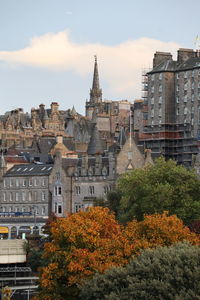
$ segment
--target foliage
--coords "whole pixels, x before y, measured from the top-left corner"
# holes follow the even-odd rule
[[[195,221],[189,225],[189,227],[190,231],[196,233],[196,234],[200,234],[200,220],[197,220]]]
[[[149,165],[143,169],[137,169],[131,172],[126,173],[119,179],[116,192],[122,195],[117,208],[117,215],[121,222],[126,222],[135,218],[142,221],[144,214],[161,213],[168,210],[170,214],[175,214],[187,224],[191,223],[191,221],[200,218],[200,183],[196,175],[193,171],[189,170],[182,166],[177,166],[175,162],[171,160],[165,161],[163,157],[156,160],[155,165]]]
[[[34,273],[37,272],[38,272],[39,268],[40,268],[46,265],[46,261],[43,258],[43,249],[38,249],[32,248],[27,258],[27,263],[31,268],[31,269]]]
[[[10,300],[11,298],[12,290],[7,286],[5,287],[3,287],[1,291],[2,296],[2,300]]]
[[[199,237],[195,234],[190,232],[188,228],[184,226],[182,221],[175,216],[168,216],[167,212],[150,216],[145,216],[145,220],[139,222],[135,220],[131,221],[125,226],[119,225],[115,218],[113,213],[109,212],[109,208],[98,207],[94,207],[85,212],[81,212],[71,215],[67,218],[60,218],[51,223],[51,233],[52,241],[45,244],[44,258],[48,264],[42,269],[40,281],[40,293],[38,299],[48,300],[55,299],[59,300],[66,299],[77,299],[79,291],[79,286],[85,279],[90,278],[97,272],[103,273],[108,269],[114,266],[123,266],[127,264],[133,255],[138,255],[141,249],[157,247],[159,245],[170,245],[179,241],[187,241],[193,244],[199,244]]]
[[[106,208],[98,207],[94,207],[85,212],[81,212],[71,215],[67,218],[60,218],[51,224],[51,228],[52,242],[45,243],[45,253],[44,257],[48,260],[48,265],[43,268],[41,276],[41,290],[39,299],[58,299],[76,299],[77,291],[77,284],[81,282],[84,278],[90,277],[97,271],[101,273],[113,266],[124,265],[128,260],[124,251],[125,238],[122,233],[121,228],[115,219],[113,214]]]
[[[125,267],[120,267],[109,270],[104,274],[97,274],[83,286],[80,297],[79,299],[88,300],[116,300],[128,300],[132,299],[143,300],[147,299],[152,300],[160,299],[167,300],[191,300],[189,299],[195,300],[200,299],[200,287],[199,283],[200,279],[200,248],[196,246],[192,246],[188,244],[179,243],[170,247],[162,247],[152,250],[153,249],[144,250],[141,255],[134,259]]]
[[[175,215],[169,216],[167,212],[162,213],[164,214],[145,215],[144,220],[139,222],[135,220],[128,223],[124,230],[124,236],[128,241],[127,248],[127,252],[131,250],[131,254],[138,254],[141,249],[150,248],[154,248],[158,246],[169,246],[175,243],[183,241],[187,241],[195,245],[199,245],[200,241],[199,237],[194,233],[190,232],[189,228],[185,226],[181,220]]]

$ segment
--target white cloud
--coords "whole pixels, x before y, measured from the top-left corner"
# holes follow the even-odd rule
[[[124,98],[128,96],[132,98],[140,96],[141,82],[141,74],[142,68],[152,66],[153,55],[155,51],[166,51],[175,54],[176,50],[181,46],[173,42],[164,42],[157,40],[144,37],[136,40],[130,40],[117,45],[111,46],[100,44],[94,44],[90,43],[86,44],[80,44],[72,42],[69,37],[69,33],[67,30],[59,33],[49,33],[39,37],[35,37],[31,40],[30,45],[23,49],[15,51],[0,51],[0,61],[7,62],[12,65],[28,65],[34,67],[46,68],[53,71],[68,70],[72,70],[83,76],[92,71],[92,67],[91,63],[95,54],[97,54],[100,72],[100,78],[106,80],[108,84],[111,93],[113,92]]]

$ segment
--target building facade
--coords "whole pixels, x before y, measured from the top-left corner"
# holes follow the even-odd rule
[[[188,167],[192,165],[192,155],[196,155],[199,151],[200,123],[200,62],[199,51],[195,51],[191,49],[179,49],[176,61],[172,59],[172,54],[165,52],[156,52],[153,61],[153,69],[147,73],[147,82],[144,83],[147,90],[147,96],[144,100],[144,105],[147,109],[144,113],[143,117],[146,121],[146,126],[144,126],[143,132],[140,136],[140,142],[144,144],[148,148],[152,149],[152,155],[155,157],[162,154],[167,158],[177,159],[178,163],[183,164]]]

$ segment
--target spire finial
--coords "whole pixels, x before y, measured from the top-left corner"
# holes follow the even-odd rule
[[[93,80],[92,89],[90,91],[90,101],[94,103],[101,102],[102,100],[102,92],[100,88],[99,79],[98,68],[97,59],[97,55],[94,55],[95,60],[94,69]]]

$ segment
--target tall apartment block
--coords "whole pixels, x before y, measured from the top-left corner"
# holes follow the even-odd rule
[[[140,142],[144,147],[152,149],[152,157],[163,155],[167,158],[175,159],[179,163],[189,167],[192,163],[193,156],[199,152],[200,140],[200,53],[191,49],[179,49],[177,55],[177,61],[173,60],[171,53],[165,52],[155,52],[153,62],[153,69],[144,75],[143,85],[144,89],[143,120],[144,127],[143,132],[139,135]]]

